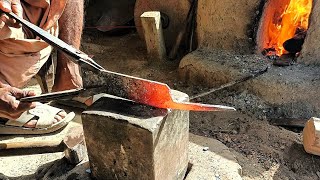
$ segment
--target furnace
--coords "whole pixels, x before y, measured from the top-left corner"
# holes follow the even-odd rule
[[[285,0],[281,1],[273,0],[269,0],[265,5],[263,10],[263,14],[261,18],[260,23],[256,37],[257,37],[257,51],[270,58],[274,59],[286,56],[286,57],[293,58],[299,56],[305,38],[309,27],[309,17],[311,12],[312,6],[312,0]]]
[[[320,34],[320,18],[320,1],[284,0],[280,1],[274,0],[263,1],[257,0],[241,0],[237,1],[227,0],[222,2],[215,0],[199,0],[197,19],[197,31],[198,49],[184,57],[180,62],[179,71],[181,78],[193,85],[203,85],[211,87],[218,87],[229,82],[234,81],[251,73],[270,67],[269,71],[260,77],[249,81],[233,89],[232,98],[227,99],[225,103],[234,104],[236,108],[251,112],[267,119],[278,119],[293,118],[308,119],[313,116],[317,116],[320,111],[320,97],[317,91],[320,86],[320,61],[319,44]],[[245,92],[246,96],[255,97],[249,100],[237,98],[239,92]],[[219,98],[224,98],[222,94]],[[285,61],[276,62],[284,59]]]

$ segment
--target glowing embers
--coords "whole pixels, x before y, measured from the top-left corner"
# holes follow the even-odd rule
[[[274,6],[268,8],[275,8],[274,12],[267,18],[273,18],[267,22],[269,23],[265,27],[267,28],[265,35],[268,36],[264,38],[266,42],[264,43],[265,47],[262,53],[272,59],[277,59],[282,56],[287,57],[293,58],[297,56],[301,50],[306,34],[308,28],[309,22],[309,16],[311,12],[312,6],[312,0],[290,0],[285,6],[285,8],[278,8]]]

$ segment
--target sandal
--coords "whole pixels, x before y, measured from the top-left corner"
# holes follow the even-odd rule
[[[52,124],[52,121],[47,121],[54,119],[55,115],[64,110],[57,108],[53,107],[46,104],[38,103],[37,103],[36,107],[25,112],[17,119],[13,120],[9,120],[4,123],[5,124],[0,124],[0,134],[35,134],[44,134],[53,132],[58,130],[64,127],[75,117],[75,113],[71,112],[67,114],[65,118],[60,121],[56,123]],[[30,128],[24,127],[25,124],[31,120],[35,119],[36,116],[37,122],[36,127],[32,128]]]

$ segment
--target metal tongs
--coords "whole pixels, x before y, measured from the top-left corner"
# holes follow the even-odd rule
[[[71,60],[78,64],[81,68],[83,83],[83,88],[44,94],[37,96],[28,97],[20,99],[21,102],[48,101],[60,99],[70,99],[77,96],[86,97],[101,93],[105,93],[155,107],[173,109],[199,111],[231,111],[235,110],[234,108],[225,106],[185,102],[177,102],[172,99],[170,88],[166,84],[139,78],[106,70],[92,59],[86,54],[74,48],[46,31],[31,23],[19,17],[13,13],[2,12],[14,19],[29,29],[46,42],[52,46],[72,57]]]

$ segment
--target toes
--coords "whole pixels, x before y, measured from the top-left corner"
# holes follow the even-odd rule
[[[60,111],[58,114],[62,119],[66,117],[67,115],[68,114],[64,111]]]
[[[60,121],[61,120],[58,120],[55,116],[55,119],[54,119],[52,124],[54,124]]]
[[[63,118],[61,116],[57,115],[54,117],[54,120],[57,122],[62,121]]]
[[[93,104],[93,97],[92,97],[88,99],[84,102],[85,105],[90,106]]]
[[[53,124],[63,120],[67,115],[68,114],[64,111],[59,112],[57,115],[55,115]]]
[[[34,128],[36,126],[37,122],[37,120],[31,120],[25,124],[24,127],[30,128]]]

